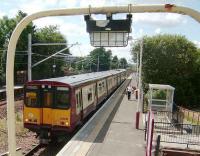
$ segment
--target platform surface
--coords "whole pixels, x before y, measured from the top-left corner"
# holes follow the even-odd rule
[[[145,154],[145,149],[144,132],[142,126],[140,126],[141,130],[136,130],[135,127],[135,120],[137,105],[137,100],[135,100],[132,96],[132,98],[129,102],[126,95],[125,95],[118,109],[114,115],[113,116],[115,117],[110,119],[110,123],[106,123],[104,127],[99,134],[87,153],[87,156],[144,156]],[[135,85],[134,79],[130,84]]]

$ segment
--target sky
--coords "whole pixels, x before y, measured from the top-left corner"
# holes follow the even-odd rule
[[[132,31],[130,34],[134,40],[130,41],[127,47],[113,48],[106,48],[111,50],[113,55],[117,55],[119,59],[120,58],[125,57],[130,63],[131,61],[130,47],[131,43],[145,35],[148,36],[152,36],[158,34],[175,34],[184,35],[188,39],[193,42],[200,48],[200,24],[189,16],[172,13],[134,13],[132,20]],[[55,9],[89,7],[87,6],[91,5],[91,7],[114,6],[119,6],[131,4],[137,5],[148,4],[173,4],[188,7],[196,10],[200,12],[200,0],[31,0],[0,0],[0,19],[4,16],[15,17],[19,9],[29,15],[36,12],[41,11]],[[86,24],[84,20],[84,16],[66,16],[64,17],[49,17],[38,19],[33,21],[37,28],[41,28],[50,25],[57,25],[61,33],[67,38],[68,44],[72,44],[78,42],[79,45],[71,47],[70,52],[75,56],[86,56],[95,48],[90,45],[89,35],[86,31]],[[125,14],[117,14],[115,18],[125,18]],[[96,16],[93,18],[100,19],[105,19],[105,16]]]

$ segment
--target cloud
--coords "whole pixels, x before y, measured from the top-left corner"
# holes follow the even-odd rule
[[[58,6],[61,8],[72,8],[77,7],[79,1],[77,0],[70,0],[70,3],[69,1],[61,0],[58,2]]]
[[[0,18],[6,15],[7,14],[1,11],[0,12]]]
[[[116,47],[110,48],[112,47],[107,47],[106,50],[111,50],[112,52],[112,56],[113,56],[117,55],[119,59],[120,58],[126,58],[128,62],[129,61],[130,63],[129,59],[130,61],[132,57],[130,51],[130,48],[131,50],[130,44],[126,47]],[[77,45],[72,47],[71,49],[70,47],[70,53],[71,51],[72,55],[77,56],[85,56],[89,55],[90,52],[96,48],[97,47],[93,47],[89,44],[80,44],[82,45]]]
[[[53,9],[65,8],[69,8],[76,7],[78,2],[78,0],[70,0],[70,2],[65,0],[35,0],[27,2],[26,0],[18,0],[20,1],[18,6],[16,8],[21,10],[29,14],[30,14],[41,11]]]
[[[47,1],[45,4],[45,2],[41,2],[41,0],[33,0],[35,1],[31,1],[27,3],[28,2],[24,3],[23,3],[19,5],[19,9],[22,10],[22,11],[27,13],[30,14],[41,11],[46,10],[47,10],[48,7],[46,5]]]
[[[60,25],[64,24],[64,22],[61,18],[57,17],[44,17],[46,18],[41,18],[33,21],[34,24],[37,25],[37,28],[41,28],[49,25]]]
[[[187,20],[184,18],[185,16],[179,14],[171,13],[142,13],[138,14],[138,13],[133,15],[133,22],[140,23],[138,22],[142,23],[154,25],[161,27],[172,27],[187,23]]]
[[[10,12],[8,14],[10,18],[16,17],[17,14],[19,10],[15,8],[8,11]]]
[[[113,56],[117,55],[119,59],[120,58],[126,58],[127,60],[127,61],[131,59],[132,57],[130,52],[131,46],[130,48],[130,44],[128,44],[127,47],[120,47],[106,48],[108,50],[109,48],[112,52],[112,56]]]
[[[193,42],[199,49],[200,47],[200,41],[198,41],[194,40]]]
[[[68,36],[72,37],[76,37],[77,40],[80,40],[80,37],[86,36],[87,35],[86,31],[86,27],[84,25],[80,25],[76,23],[64,23],[60,26],[60,30],[65,36],[70,37]]]
[[[49,25],[57,25],[61,33],[67,38],[68,42],[72,43],[77,42],[81,43],[84,42],[86,43],[86,41],[89,42],[88,39],[89,41],[88,33],[86,31],[86,26],[84,22],[82,19],[83,22],[80,22],[82,20],[76,17],[75,19],[77,20],[73,21],[75,17],[45,17],[47,18],[43,18],[35,20],[34,23],[37,27],[38,28],[42,28]],[[80,21],[78,22],[80,23],[76,22],[76,21]],[[71,22],[68,22],[69,21]]]
[[[159,28],[158,27],[155,31],[156,34],[160,34],[161,33],[161,29]]]
[[[93,47],[89,44],[79,44],[81,45],[76,45],[71,48],[70,49],[70,53],[71,51],[72,55],[77,56],[81,56],[81,57],[89,55],[90,51],[91,51],[95,48]]]

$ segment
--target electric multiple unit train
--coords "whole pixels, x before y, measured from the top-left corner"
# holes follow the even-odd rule
[[[31,81],[26,83],[24,87],[24,107],[23,111],[24,121],[24,127],[28,129],[37,133],[40,139],[53,138],[57,136],[73,132],[77,125],[81,124],[86,117],[92,112],[96,110],[101,102],[105,99],[126,79],[127,75],[127,71],[123,69],[113,70],[101,72],[97,72],[77,75],[55,78],[40,80]]]

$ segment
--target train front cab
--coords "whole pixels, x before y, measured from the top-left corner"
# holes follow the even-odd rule
[[[74,102],[70,99],[71,95],[70,88],[65,86],[61,86],[41,85],[27,85],[25,88],[25,92],[24,119],[24,127],[29,129],[32,131],[36,132],[42,138],[48,138],[55,135],[59,135],[57,134],[53,134],[59,132],[57,131],[64,132],[71,132],[72,130],[72,126],[70,122],[71,120],[71,109],[72,111],[71,103]]]

